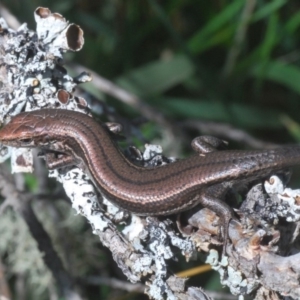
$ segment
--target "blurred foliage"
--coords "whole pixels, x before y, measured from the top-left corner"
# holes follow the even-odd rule
[[[60,13],[72,22],[79,24],[85,32],[85,45],[82,51],[73,55],[70,59],[90,68],[136,94],[174,120],[194,118],[227,122],[274,142],[292,141],[298,135],[293,132],[290,136],[288,123],[282,122],[281,114],[285,114],[295,122],[299,121],[298,112],[300,108],[299,94],[300,62],[299,36],[300,16],[300,1],[275,0],[271,1],[257,0],[236,0],[232,1],[218,0],[209,1],[155,0],[139,1],[135,0],[85,1],[53,1],[16,0],[3,2],[23,22],[28,22],[31,27],[35,26],[32,13],[37,6],[45,6]],[[113,103],[122,115],[122,105]],[[127,108],[123,114],[129,113]]]
[[[230,123],[265,140],[282,143],[300,141],[300,43],[300,2],[296,0],[214,0],[208,1],[186,0],[149,0],[145,1],[133,0],[104,0],[100,1],[86,0],[50,0],[5,0],[1,2],[22,22],[27,22],[31,28],[35,27],[33,12],[38,5],[48,7],[54,12],[58,12],[71,22],[79,24],[84,29],[85,39],[85,46],[79,53],[73,54],[67,58],[93,70],[139,96],[150,105],[165,113],[171,120],[194,119],[212,120]],[[120,115],[138,117],[138,113],[114,101],[114,104]],[[202,287],[206,281],[209,286],[213,286],[209,276],[204,276]],[[110,293],[109,289],[102,288],[102,299]],[[138,296],[129,299],[143,299]]]

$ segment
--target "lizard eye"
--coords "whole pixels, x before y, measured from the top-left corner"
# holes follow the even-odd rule
[[[32,144],[32,142],[33,140],[29,138],[24,138],[26,139],[22,139],[18,140],[20,141],[22,145],[28,145]]]

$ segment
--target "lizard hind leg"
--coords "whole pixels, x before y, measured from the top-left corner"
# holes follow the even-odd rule
[[[117,134],[121,133],[123,129],[121,124],[114,122],[106,122],[105,125],[112,133]]]
[[[202,155],[207,153],[212,152],[226,148],[228,144],[228,142],[212,136],[198,136],[192,140],[191,145],[194,151]]]
[[[199,198],[199,202],[205,207],[211,210],[217,214],[220,219],[222,228],[221,232],[223,239],[223,246],[222,257],[226,256],[226,250],[227,244],[229,237],[229,224],[231,219],[235,219],[232,208],[226,204],[223,200],[224,196],[228,190],[228,184],[219,183],[221,184],[216,184],[205,189],[201,193]]]

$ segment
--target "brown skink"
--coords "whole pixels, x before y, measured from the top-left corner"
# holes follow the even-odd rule
[[[300,163],[300,146],[286,147],[268,150],[238,151],[234,150],[215,151],[214,147],[220,144],[217,139],[207,139],[205,146],[201,145],[201,139],[196,139],[192,145],[198,152],[188,158],[158,167],[146,168],[138,166],[126,159],[112,138],[106,125],[97,123],[90,117],[82,113],[59,109],[44,109],[19,114],[0,130],[0,143],[14,147],[41,148],[45,153],[46,162],[51,169],[71,165],[75,165],[87,172],[94,183],[103,194],[119,207],[139,215],[166,215],[186,210],[199,203],[217,213],[221,217],[226,242],[229,221],[233,216],[232,210],[221,200],[229,189],[241,183],[251,182],[257,179],[261,180],[279,171]]]

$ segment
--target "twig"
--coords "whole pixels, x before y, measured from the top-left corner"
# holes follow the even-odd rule
[[[237,300],[237,297],[233,295],[227,294],[229,293],[216,292],[210,291],[205,292],[212,298],[215,300]],[[251,300],[251,298],[249,297],[244,297],[244,299],[242,300]]]
[[[84,281],[86,284],[99,286],[100,285],[105,285],[122,290],[124,290],[130,292],[134,292],[143,293],[146,287],[144,284],[140,284],[138,283],[134,284],[114,278],[95,276],[90,276],[86,278],[85,277]]]
[[[148,105],[135,95],[124,89],[118,86],[111,81],[101,76],[95,72],[91,70],[81,66],[73,63],[69,65],[71,66],[75,73],[82,73],[87,72],[91,75],[93,79],[92,84],[99,90],[111,96],[136,109],[140,113],[148,119],[156,122],[164,126],[172,126],[161,113]]]
[[[0,262],[0,299],[3,300],[7,300],[11,299],[11,292],[9,286],[5,277],[5,272],[4,267],[1,261]]]
[[[195,129],[199,130],[202,134],[206,134],[220,137],[226,139],[235,141],[243,144],[255,149],[272,148],[276,147],[278,145],[260,140],[256,138],[244,131],[240,129],[236,128],[229,124],[225,123],[221,123],[205,121],[195,120],[187,120],[189,121],[184,121],[179,124],[185,129],[189,128],[190,129]]]
[[[294,63],[298,61],[300,57],[300,50],[298,49],[296,49],[290,52],[285,54],[278,57],[277,60],[285,64],[290,64]]]
[[[115,98],[132,107],[149,120],[153,121],[160,125],[165,130],[165,134],[164,138],[167,144],[177,145],[179,145],[178,138],[180,135],[179,129],[174,126],[161,112],[148,105],[141,99],[135,95],[128,91],[118,86],[109,80],[101,76],[95,72],[91,70],[81,66],[73,63],[69,65],[75,73],[84,73],[88,72],[93,78],[92,84],[99,90]],[[175,151],[178,152],[178,149]]]
[[[11,28],[15,30],[20,27],[21,24],[20,23],[17,18],[13,15],[11,13],[4,5],[0,3],[0,15],[5,19],[7,23]]]
[[[0,206],[0,215],[2,215],[7,208],[13,205],[10,203],[10,199],[5,199]]]

